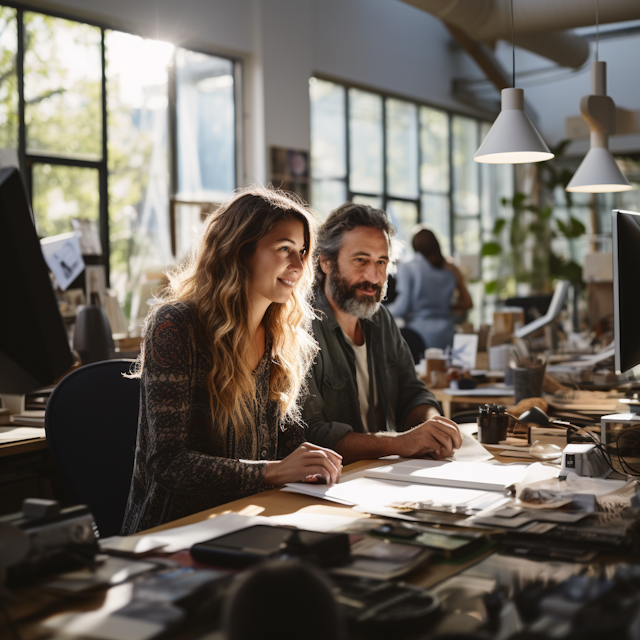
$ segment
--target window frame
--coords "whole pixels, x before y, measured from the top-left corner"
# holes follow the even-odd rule
[[[116,31],[151,39],[134,31],[109,23],[24,3],[0,2],[0,5],[15,9],[17,34],[16,68],[18,91],[18,158],[30,203],[33,199],[33,164],[45,164],[98,170],[99,196],[99,231],[104,261],[106,284],[110,287],[109,193],[108,148],[108,127],[106,57],[105,31]],[[25,47],[24,12],[31,12],[84,24],[100,29],[101,41],[101,75],[102,159],[92,160],[27,152],[24,82],[24,65]],[[177,151],[178,147],[176,101],[177,89],[175,67],[175,52],[179,48],[225,59],[232,63],[234,83],[234,116],[235,120],[234,143],[235,160],[234,167],[235,189],[242,181],[244,162],[244,124],[242,114],[242,60],[238,57],[200,48],[186,47],[176,44],[168,72],[168,160],[170,193],[167,193],[167,201],[177,193],[178,181]]]
[[[455,116],[475,121],[477,147],[481,143],[483,123],[492,124],[490,120],[476,117],[468,114],[400,95],[345,81],[320,73],[315,73],[312,77],[321,81],[329,82],[344,88],[344,111],[345,137],[343,153],[345,160],[345,176],[341,178],[317,178],[311,174],[311,181],[343,181],[347,200],[351,201],[355,197],[379,198],[382,202],[382,208],[386,210],[390,201],[406,202],[415,205],[417,212],[416,224],[423,222],[422,197],[432,195],[448,198],[448,222],[449,242],[448,251],[451,256],[456,254],[454,241],[457,220],[476,220],[479,225],[481,243],[483,239],[482,212],[483,184],[480,163],[475,168],[478,174],[478,211],[472,214],[457,211],[454,203],[455,183],[455,176],[453,154],[454,146],[453,123]],[[377,194],[351,189],[351,158],[350,148],[351,136],[349,119],[350,109],[350,92],[351,88],[382,97],[382,139],[383,171],[382,194]],[[416,105],[416,123],[418,139],[417,170],[418,194],[416,198],[395,196],[389,192],[389,184],[387,166],[388,143],[387,138],[387,103],[389,99],[398,100]],[[446,114],[447,126],[449,184],[447,190],[439,192],[423,188],[420,174],[423,157],[422,145],[420,140],[422,128],[420,117],[421,106]]]

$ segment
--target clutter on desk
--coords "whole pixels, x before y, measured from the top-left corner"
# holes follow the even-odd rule
[[[110,588],[103,605],[94,611],[64,613],[47,618],[42,625],[48,631],[54,631],[61,637],[99,638],[103,640],[149,640],[169,631],[184,628],[199,629],[203,632],[218,624],[221,606],[231,578],[230,573],[172,565],[135,578],[131,582]]]
[[[191,556],[198,562],[219,567],[244,568],[265,560],[287,557],[293,557],[310,561],[320,566],[329,567],[346,565],[351,559],[349,536],[345,533],[332,533],[308,531],[288,527],[272,526],[259,524],[245,528],[195,544],[191,548]]]
[[[433,592],[406,584],[343,576],[332,576],[331,580],[335,587],[336,598],[345,613],[350,630],[362,638],[400,638],[419,633],[431,628],[438,619],[440,612],[440,602]]]
[[[0,581],[3,577],[8,585],[25,584],[52,574],[92,565],[99,550],[97,542],[97,529],[93,516],[87,507],[82,505],[61,509],[58,501],[39,499],[26,499],[23,504],[22,512],[13,514],[0,518],[0,537],[4,541],[0,548]]]

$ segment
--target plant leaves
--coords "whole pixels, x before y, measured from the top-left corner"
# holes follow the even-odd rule
[[[501,245],[496,242],[488,242],[483,245],[481,252],[481,256],[492,256],[500,254],[502,251]]]
[[[498,284],[496,280],[492,280],[494,281],[486,282],[485,285],[485,293],[489,295],[494,294],[496,294],[498,289]]]
[[[506,219],[502,218],[497,218],[495,221],[494,226],[492,231],[493,235],[499,236],[506,224]]]

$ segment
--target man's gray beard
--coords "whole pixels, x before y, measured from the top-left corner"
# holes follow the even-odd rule
[[[341,276],[337,265],[334,265],[328,275],[327,273],[329,293],[334,302],[342,311],[359,319],[371,319],[381,306],[381,301],[385,298],[387,289],[387,282],[380,288],[376,296],[370,297],[358,297],[357,289],[362,283],[355,285],[349,285],[345,278]]]

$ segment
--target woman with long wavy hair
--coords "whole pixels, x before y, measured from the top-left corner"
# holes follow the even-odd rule
[[[123,534],[134,533],[289,481],[336,482],[341,471],[341,457],[333,451],[304,442],[304,424],[300,421],[298,396],[303,393],[306,374],[317,348],[309,332],[313,312],[306,299],[314,276],[310,259],[315,245],[315,220],[301,204],[282,192],[252,187],[241,192],[208,218],[203,234],[187,265],[169,275],[169,286],[147,318],[143,347],[136,371],[141,380],[141,402],[134,473],[122,530]]]

